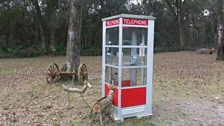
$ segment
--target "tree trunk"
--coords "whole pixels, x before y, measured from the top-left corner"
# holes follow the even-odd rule
[[[175,19],[177,23],[178,39],[178,43],[177,41],[179,49],[183,50],[181,49],[183,49],[185,44],[184,45],[183,34],[183,27],[182,12],[182,0],[178,0],[174,1],[175,10],[174,11],[173,5],[169,0],[165,0],[165,1],[170,9],[175,18]]]
[[[41,46],[43,50],[46,50],[46,42],[45,35],[44,26],[44,22],[41,14],[41,10],[39,4],[38,5],[38,0],[32,0],[33,5],[35,6],[36,14],[37,24],[38,22],[40,32],[41,40]]]
[[[217,56],[217,60],[224,60],[224,31],[223,33],[224,27],[223,29],[224,25],[224,13],[223,15],[224,11],[223,8],[223,4],[222,0],[217,0],[217,5],[218,15],[217,19],[218,17],[217,24],[218,22],[217,27],[217,41],[218,45]]]
[[[44,29],[42,24],[41,26],[41,22],[39,25],[40,29],[41,42],[41,46],[43,50],[46,50],[46,45],[45,34]]]
[[[55,52],[56,50],[56,45],[55,32],[55,28],[51,28],[50,31],[50,47],[51,51]]]
[[[56,17],[56,11],[58,7],[58,0],[48,0],[47,3],[47,14],[49,19],[47,20],[49,20],[48,24],[50,35],[50,47],[51,51],[56,51],[56,38],[55,34],[57,26]]]
[[[182,29],[183,25],[181,17],[182,11],[181,13],[182,9],[182,1],[180,0],[176,0],[176,4],[177,14],[177,25],[178,23],[177,27],[179,36],[178,35],[179,47],[181,50],[184,48],[183,34],[183,30]]]
[[[8,39],[8,43],[9,47],[14,47],[15,43],[14,45],[14,25],[12,20],[9,20],[9,26]]]
[[[70,0],[69,11],[69,25],[68,30],[67,47],[66,55],[67,61],[66,60],[67,68],[67,72],[72,71],[73,69],[73,65],[74,67],[74,64],[77,69],[80,63],[80,46],[81,30],[82,12],[81,6],[82,2],[81,0]]]

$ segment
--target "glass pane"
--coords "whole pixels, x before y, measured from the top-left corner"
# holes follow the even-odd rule
[[[138,48],[123,48],[122,50],[123,54],[122,61],[122,66],[143,66],[147,64],[146,56],[147,52],[147,48],[143,48],[142,47]]]
[[[130,45],[134,46],[143,45],[147,45],[147,28],[143,28],[127,27],[123,27],[123,40],[122,44],[125,45]]]
[[[117,27],[113,27],[115,28],[107,28],[106,31],[106,45],[118,45],[119,41],[119,28]]]
[[[137,86],[146,85],[147,73],[146,75],[147,71],[146,71],[147,69],[145,68],[124,68],[126,69],[122,69],[122,87],[131,86]]]
[[[107,83],[112,84],[112,82],[115,83],[116,82],[117,84],[118,80],[118,69],[116,68],[114,68],[106,66],[105,71],[105,80]]]
[[[119,52],[118,54],[119,50],[118,52],[119,48],[107,47],[106,48],[106,56],[105,54],[106,58],[106,64],[115,65],[113,66],[118,66],[118,56]]]

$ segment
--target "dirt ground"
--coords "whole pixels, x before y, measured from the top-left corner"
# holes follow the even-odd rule
[[[224,62],[218,61],[215,60],[215,55],[201,55],[194,52],[169,52],[167,53],[159,53],[155,54],[154,59],[153,97],[153,116],[140,119],[135,118],[125,119],[124,123],[117,124],[110,120],[106,121],[106,125],[137,126],[151,126],[202,126],[210,126],[224,125]],[[44,73],[46,72],[47,67],[52,61],[62,66],[64,63],[66,57],[38,57],[36,58],[26,58],[4,59],[0,59],[0,126],[18,126],[26,126],[30,125],[35,126],[59,126],[57,125],[67,126],[71,125],[78,126],[88,125],[88,115],[90,110],[83,100],[81,98],[79,94],[65,92],[62,88],[62,84],[67,84],[71,86],[72,82],[68,81],[60,81],[55,84],[47,84],[46,82]],[[81,62],[87,64],[89,75],[89,81],[93,84],[93,88],[87,91],[84,96],[89,105],[92,105],[101,95],[101,57],[89,57],[81,57]],[[94,125],[99,125],[99,123],[95,121]]]

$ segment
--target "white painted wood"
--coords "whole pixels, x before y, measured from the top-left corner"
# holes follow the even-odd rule
[[[105,26],[106,30],[108,28],[112,28],[119,27],[119,25],[113,25],[111,26]]]
[[[148,23],[149,26],[148,31],[148,40],[147,57],[147,85],[146,102],[146,108],[148,108],[150,109],[147,109],[147,113],[150,114],[152,114],[152,85],[153,69],[153,55],[154,49],[153,51],[154,45],[154,20],[149,20]]]
[[[106,47],[105,49],[106,37],[106,30],[105,25],[106,27],[106,23],[104,20],[103,24],[103,28],[102,39],[103,43],[102,41],[102,49],[103,47],[102,52],[102,97],[106,96],[105,95],[105,54],[106,52],[105,51]]]
[[[130,27],[143,28],[148,28],[148,26],[135,25],[130,25],[124,24],[123,27]]]
[[[133,46],[127,46],[123,45],[122,48],[147,48],[147,46],[141,46],[137,45]]]
[[[108,67],[117,68],[118,69],[120,67],[113,65],[104,63],[106,64],[104,65]]]
[[[111,19],[120,18],[130,18],[143,19],[155,20],[157,18],[150,16],[140,15],[126,14],[119,14],[121,15],[110,16],[112,17],[103,18],[102,21],[111,20]]]
[[[105,45],[106,49],[107,47],[112,48],[119,48],[119,45]]]
[[[124,66],[121,68],[147,68],[147,66],[145,65],[141,66]]]
[[[128,89],[141,88],[146,87],[146,85],[140,85],[138,86],[132,86],[126,87],[122,87],[122,89]]]
[[[123,32],[122,21],[123,23],[122,18],[118,19],[120,20],[119,29],[119,51],[118,64],[118,68],[119,66],[118,71],[118,117],[121,117],[121,112],[122,114],[121,109],[121,99],[122,101],[121,96],[121,86],[122,76],[121,78],[122,72],[122,46],[123,36]]]

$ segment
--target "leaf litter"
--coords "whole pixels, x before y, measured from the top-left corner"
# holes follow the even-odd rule
[[[202,55],[196,54],[193,52],[183,51],[181,52],[176,52],[158,53],[154,55],[153,95],[153,116],[140,119],[134,118],[126,119],[125,122],[117,125],[131,126],[140,125],[155,125],[159,126],[176,125],[180,126],[191,125],[224,125],[224,62],[216,61],[215,59],[216,55]],[[48,66],[52,61],[62,66],[65,61],[65,57],[61,56],[59,57],[48,57],[26,58],[4,59],[0,59],[0,85],[2,90],[0,92],[0,125],[30,125],[34,126],[49,125],[82,125],[88,125],[88,115],[90,111],[85,103],[79,95],[79,94],[63,92],[62,84],[68,84],[73,86],[71,81],[60,81],[55,84],[47,84],[44,75]],[[87,91],[83,96],[90,106],[99,98],[101,97],[101,56],[91,57],[85,56],[81,58],[81,62],[86,64],[89,72],[89,80],[93,85],[93,89]],[[114,123],[108,122],[107,125],[114,125]]]

